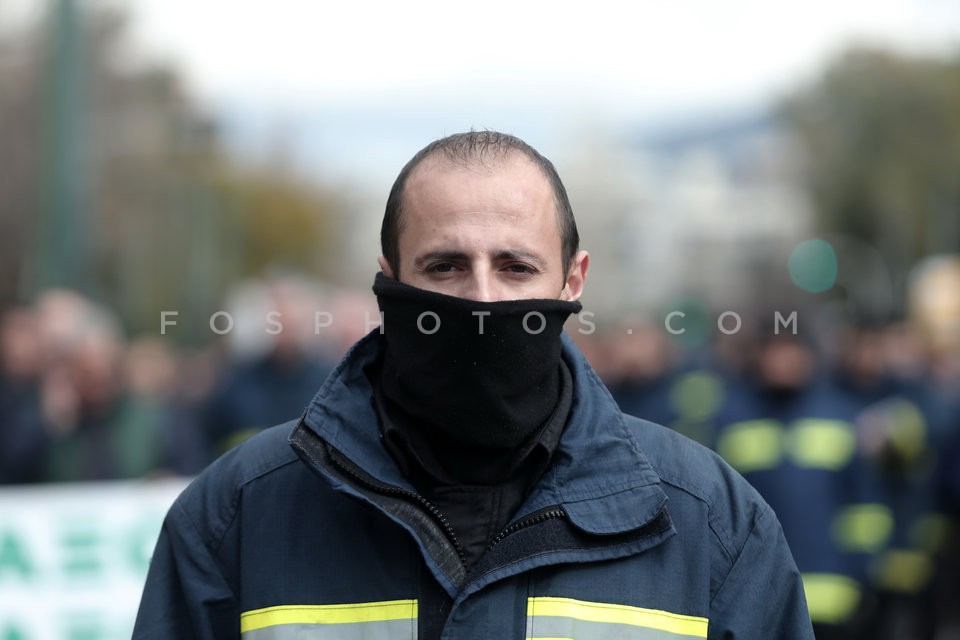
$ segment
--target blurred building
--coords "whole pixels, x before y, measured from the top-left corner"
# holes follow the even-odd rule
[[[723,119],[694,122],[644,135],[591,136],[588,142],[577,140],[568,145],[567,162],[560,168],[572,198],[584,247],[592,253],[590,280],[584,305],[598,313],[635,309],[660,310],[682,295],[696,295],[720,310],[741,308],[771,271],[766,266],[782,261],[796,243],[812,230],[812,211],[799,176],[799,156],[788,132],[769,114],[745,114]]]

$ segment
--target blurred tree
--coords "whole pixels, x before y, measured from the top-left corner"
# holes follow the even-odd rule
[[[333,215],[339,203],[331,193],[294,178],[281,164],[251,167],[229,153],[215,122],[190,99],[178,74],[169,68],[132,62],[131,45],[125,41],[126,14],[108,7],[62,0],[51,4],[51,16],[33,33],[22,33],[0,42],[0,138],[6,147],[0,170],[0,303],[30,296],[46,286],[78,286],[116,309],[132,332],[158,330],[160,310],[179,310],[183,328],[175,338],[200,341],[211,338],[206,322],[230,282],[277,264],[323,278],[328,271]]]
[[[282,176],[248,175],[235,171],[224,176],[222,187],[235,204],[244,238],[244,261],[241,265],[245,275],[253,275],[273,266],[291,267],[316,273],[325,270],[324,255],[332,248],[324,242],[329,224],[326,217],[317,216],[318,196]]]
[[[35,67],[38,56],[36,40],[31,34],[9,31],[0,32],[0,139],[4,152],[0,164],[0,301],[10,301],[21,287],[22,269],[32,250],[27,240],[33,236],[40,195],[40,110],[36,107],[40,102],[40,77]]]
[[[854,49],[837,59],[815,83],[801,89],[782,104],[786,119],[806,148],[809,186],[823,230],[839,232],[860,238],[877,247],[895,273],[904,273],[918,259],[931,253],[960,250],[960,58],[930,59],[907,57],[876,50]]]
[[[90,276],[90,198],[94,181],[91,177],[89,107],[90,73],[86,64],[87,34],[74,0],[57,0],[50,4],[51,9],[42,45],[39,69],[41,73],[41,110],[40,197],[32,247],[35,257],[31,276],[36,287],[69,287],[88,293],[91,287]]]

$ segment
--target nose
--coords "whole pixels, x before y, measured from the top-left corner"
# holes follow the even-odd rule
[[[496,280],[487,273],[475,271],[467,281],[464,289],[461,293],[461,298],[482,302],[497,301]]]

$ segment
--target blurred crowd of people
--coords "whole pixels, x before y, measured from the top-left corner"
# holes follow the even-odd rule
[[[924,344],[907,325],[854,322],[826,335],[802,321],[787,326],[770,316],[745,319],[742,328],[697,349],[682,349],[660,322],[627,319],[592,332],[570,331],[624,411],[673,428],[713,448],[753,484],[777,513],[801,571],[819,638],[943,638],[960,632],[955,602],[960,590],[956,533],[960,499],[960,351],[954,346]],[[172,346],[184,317],[151,335],[127,340],[109,310],[70,290],[48,291],[32,305],[9,308],[0,317],[0,484],[109,480],[195,474],[221,453],[263,427],[297,418],[342,354],[380,318],[372,295],[345,293],[323,297],[308,283],[281,279],[248,285],[229,301],[231,332],[221,336],[211,327],[210,345],[196,350]]]
[[[54,290],[44,293],[33,305],[9,308],[0,315],[0,484],[93,481],[195,474],[224,451],[260,429],[298,417],[347,347],[362,335],[369,318],[378,319],[374,299],[347,291],[322,299],[315,286],[290,278],[242,286],[228,303],[230,332],[211,324],[209,345],[199,348],[175,348],[175,334],[185,319],[172,317],[154,333],[126,340],[117,319],[107,308],[73,291]],[[328,309],[319,317],[315,309]]]
[[[776,511],[802,575],[817,638],[906,639],[960,637],[956,605],[960,590],[957,530],[960,496],[960,353],[954,345],[925,343],[909,325],[862,319],[846,321],[829,330],[813,330],[810,313],[786,328],[772,313],[744,320],[742,330],[727,335],[719,330],[709,347],[693,350],[679,350],[668,332],[654,324],[620,324],[581,341],[592,362],[624,411],[667,425],[711,447],[750,481]]]

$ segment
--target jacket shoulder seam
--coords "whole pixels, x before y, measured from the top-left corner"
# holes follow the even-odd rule
[[[284,427],[279,425],[253,437],[203,472],[195,481],[204,484],[195,488],[195,493],[201,496],[204,491],[212,491],[216,495],[222,496],[221,501],[227,504],[227,511],[224,518],[209,518],[213,526],[209,526],[210,539],[205,542],[213,553],[219,553],[224,539],[234,522],[239,511],[240,496],[244,487],[298,460],[290,449],[287,456],[278,445],[268,458],[249,468],[245,468],[245,448],[260,444],[270,446],[270,440],[260,440],[267,432]],[[187,509],[182,499],[177,501],[184,516],[189,520],[192,527],[197,528],[197,524],[194,519],[194,509]],[[285,436],[281,442],[286,443]],[[191,485],[187,491],[195,487]],[[227,460],[231,455],[233,460]]]
[[[218,554],[223,540],[235,521],[240,510],[239,506],[241,493],[246,486],[284,467],[299,461],[295,458],[287,460],[276,460],[253,472],[250,476],[240,480],[235,483],[231,491],[230,510],[230,516],[226,521],[221,531],[215,533],[215,543],[213,551]]]
[[[713,501],[707,498],[702,491],[698,491],[692,486],[681,479],[658,470],[658,474],[663,482],[680,490],[705,504],[707,508],[708,522],[711,532],[717,539],[731,564],[735,561],[736,553],[731,542],[732,535],[717,516]]]
[[[767,516],[770,511],[770,507],[764,507],[753,519],[749,532],[744,538],[724,576],[717,588],[715,593],[711,594],[710,600],[711,608],[715,599],[723,590],[730,575],[736,565],[742,557],[744,548],[749,540],[754,535],[761,523]]]

